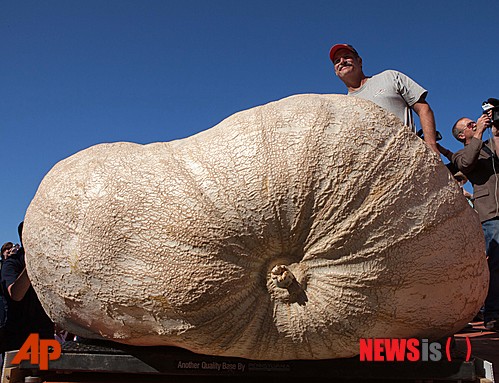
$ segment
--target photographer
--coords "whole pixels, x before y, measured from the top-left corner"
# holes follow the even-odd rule
[[[8,304],[8,315],[6,325],[6,331],[8,335],[5,346],[7,350],[16,350],[20,348],[31,333],[38,333],[41,339],[54,339],[54,325],[44,311],[32,286],[26,270],[24,248],[22,247],[13,247],[2,265],[1,274],[1,282],[7,296]],[[22,222],[18,228],[20,240],[22,246]]]
[[[497,175],[499,171],[499,160],[498,156],[499,140],[499,120],[493,120],[495,109],[490,108],[475,121],[465,117],[459,119],[452,128],[452,133],[456,139],[464,144],[464,148],[453,154],[451,158],[454,166],[464,174],[473,185],[474,207],[479,216],[485,236],[486,251],[490,276],[489,288],[484,307],[484,325],[488,330],[499,331],[499,202],[499,179]],[[482,140],[483,133],[487,128],[491,128],[492,138],[486,141]],[[496,103],[495,107],[499,109],[499,100],[489,99],[489,104]]]

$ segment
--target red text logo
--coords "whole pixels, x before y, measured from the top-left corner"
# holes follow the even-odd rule
[[[12,360],[12,364],[18,364],[25,360],[29,360],[32,365],[39,365],[39,370],[48,370],[48,360],[56,360],[60,358],[61,354],[61,345],[56,339],[39,339],[39,334],[30,334],[20,349]]]
[[[448,337],[444,350],[442,344],[438,342],[430,342],[426,339],[408,338],[410,339],[382,338],[364,338],[360,339],[359,347],[360,355],[359,354],[360,361],[371,362],[393,362],[440,361],[445,353],[448,361],[452,361],[451,350],[452,337]],[[466,361],[470,360],[471,352],[471,344],[468,338],[466,338],[467,352]]]

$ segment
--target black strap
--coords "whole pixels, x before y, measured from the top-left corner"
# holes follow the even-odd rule
[[[496,154],[490,148],[484,144],[482,147],[482,151],[483,149],[489,156],[493,158],[497,165],[499,165],[499,159]]]

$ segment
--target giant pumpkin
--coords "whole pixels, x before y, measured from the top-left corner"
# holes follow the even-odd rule
[[[24,234],[29,275],[43,305],[51,318],[69,331],[91,338],[102,338],[133,345],[174,345],[205,354],[270,360],[339,358],[357,355],[360,338],[424,337],[437,338],[453,333],[473,317],[482,304],[487,289],[487,270],[480,222],[449,172],[430,149],[395,117],[370,102],[341,95],[298,95],[238,113],[210,129],[183,140],[153,144],[116,143],[95,145],[60,162],[45,176],[26,214]]]

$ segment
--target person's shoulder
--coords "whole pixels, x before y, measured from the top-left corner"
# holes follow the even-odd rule
[[[17,266],[23,263],[23,260],[20,254],[16,254],[9,257],[3,261],[3,267],[7,267],[11,265]]]
[[[485,153],[489,156],[494,153],[493,143],[488,139],[483,141],[482,142],[481,148],[483,148]],[[480,140],[478,139],[477,139],[473,137],[476,140]]]
[[[408,77],[408,76],[401,72],[397,70],[392,69],[388,69],[379,73],[378,76],[381,76],[395,78],[403,76],[404,77]]]
[[[14,260],[12,256],[9,257],[3,260],[2,265],[4,267],[13,263],[14,263]]]
[[[472,137],[468,144],[462,149],[459,151],[479,151],[485,146],[487,146],[487,142],[489,141],[484,141],[478,138],[474,137]]]
[[[386,81],[391,81],[395,83],[399,87],[406,87],[411,89],[411,93],[415,93],[415,99],[413,103],[408,103],[412,106],[416,102],[423,96],[426,97],[427,90],[424,88],[410,76],[402,72],[397,70],[390,69],[383,72]]]
[[[391,69],[387,69],[372,76],[372,78],[376,79],[378,81],[385,81],[391,82],[399,80],[402,77],[406,76],[402,73],[396,70]]]
[[[3,260],[1,270],[1,277],[2,281],[9,275],[10,275],[15,272],[18,268],[16,262],[10,257],[8,258]]]

